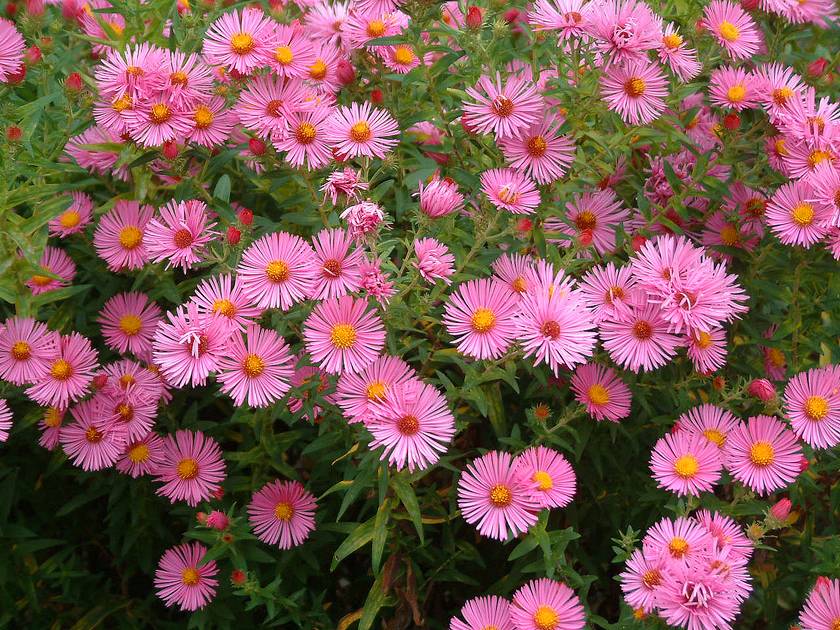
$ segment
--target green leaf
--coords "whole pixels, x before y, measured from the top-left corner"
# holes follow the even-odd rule
[[[375,517],[372,544],[372,567],[375,574],[379,573],[379,568],[388,534],[387,527],[391,510],[391,499],[385,498],[382,502]]]
[[[406,478],[401,474],[396,474],[391,477],[391,485],[412,521],[420,539],[421,543],[424,543],[424,532],[422,522],[422,516],[419,504],[414,489]]]
[[[224,174],[218,180],[214,189],[213,196],[215,198],[223,201],[227,203],[230,199],[231,183],[230,177],[226,174]]]
[[[330,572],[334,571],[338,564],[346,557],[373,540],[374,530],[374,517],[364,523],[360,524],[353,530],[336,550],[331,563]]]
[[[387,596],[383,589],[382,576],[380,575],[375,581],[369,592],[364,605],[362,616],[359,623],[359,630],[370,630],[375,620],[378,613],[387,602]]]

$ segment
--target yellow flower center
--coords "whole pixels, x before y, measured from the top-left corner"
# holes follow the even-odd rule
[[[248,378],[254,378],[259,376],[265,371],[265,363],[262,358],[255,354],[248,354],[242,364],[243,371]]]
[[[555,630],[558,626],[560,618],[557,612],[552,608],[546,605],[539,606],[534,614],[533,620],[535,625],[538,630]]]
[[[597,382],[589,387],[587,394],[589,399],[592,404],[602,406],[608,404],[610,400],[609,390]]]
[[[193,115],[193,119],[195,123],[196,128],[201,129],[206,129],[210,127],[214,120],[214,114],[206,105],[199,105],[196,109]]]
[[[42,287],[48,285],[53,280],[48,276],[37,274],[31,277],[31,281],[37,286]]]
[[[383,21],[379,20],[373,20],[368,23],[366,30],[367,34],[370,38],[374,38],[381,37],[385,32],[386,27]]]
[[[194,586],[198,584],[200,580],[199,574],[195,568],[189,567],[182,570],[182,581],[184,585],[189,586]]]
[[[132,101],[131,97],[126,94],[115,100],[112,104],[112,109],[119,113],[129,109],[132,107]]]
[[[511,284],[513,290],[519,293],[523,293],[527,291],[527,283],[524,277],[520,276],[516,277]]]
[[[135,226],[127,226],[122,228],[119,234],[119,240],[120,244],[124,249],[131,250],[139,246],[142,242],[143,234],[139,228]]]
[[[323,60],[319,59],[315,61],[315,63],[310,66],[309,71],[310,78],[317,80],[322,80],[326,75],[327,71],[327,67]]]
[[[490,502],[496,507],[507,507],[512,501],[512,492],[508,487],[502,484],[497,484],[491,488],[489,495]]]
[[[735,25],[728,21],[722,21],[719,26],[719,32],[721,37],[725,40],[731,43],[737,41],[740,36],[740,31]]]
[[[64,381],[68,380],[73,374],[73,369],[70,363],[63,359],[58,359],[52,363],[50,374],[55,380]]]
[[[821,421],[828,415],[829,409],[829,405],[826,398],[819,396],[811,396],[806,401],[804,407],[804,412],[809,419],[813,421]]]
[[[288,279],[290,275],[290,271],[288,266],[283,260],[276,260],[269,263],[266,268],[266,276],[271,282],[278,283],[282,282]]]
[[[774,152],[779,156],[785,157],[789,154],[788,150],[786,149],[785,140],[780,138],[781,139],[776,140],[774,144]]]
[[[663,37],[663,44],[668,48],[673,50],[678,48],[683,42],[683,38],[677,34],[670,34]]]
[[[478,308],[473,314],[471,320],[471,325],[474,331],[481,333],[485,333],[491,330],[495,325],[496,321],[496,317],[492,310],[485,308]]]
[[[163,103],[156,103],[151,107],[150,114],[150,120],[156,124],[162,124],[167,122],[171,117],[172,113],[169,107]]]
[[[720,235],[722,243],[726,246],[736,246],[740,241],[740,234],[738,230],[734,225],[727,223],[721,228]]]
[[[400,433],[407,436],[414,435],[419,432],[420,428],[419,420],[415,415],[407,414],[398,419],[397,424],[397,428]]]
[[[142,463],[148,460],[150,453],[148,445],[144,443],[138,443],[128,450],[127,456],[132,463]]]
[[[709,333],[704,331],[701,331],[695,335],[695,342],[696,346],[702,350],[704,350],[708,348],[712,345],[713,341]]]
[[[25,341],[20,340],[14,343],[11,348],[11,355],[15,360],[22,361],[29,359],[31,356],[31,346]]]
[[[311,144],[316,137],[317,132],[315,126],[306,121],[302,121],[295,131],[295,137],[298,142],[302,144]]]
[[[689,544],[684,538],[678,537],[674,537],[669,543],[668,549],[673,558],[681,558],[689,551]]]
[[[366,395],[369,400],[380,400],[384,399],[386,392],[386,385],[381,381],[374,381],[367,385],[366,391]]]
[[[237,54],[242,55],[248,54],[254,49],[255,45],[253,37],[249,34],[240,32],[236,34],[232,37],[230,42],[232,51]]]
[[[704,437],[709,441],[715,444],[719,447],[723,447],[726,440],[726,435],[718,429],[708,428],[703,431]]]
[[[62,412],[58,408],[54,407],[50,407],[45,410],[43,420],[45,425],[50,428],[55,428],[60,426],[62,422],[63,416]]]
[[[775,104],[781,106],[786,104],[786,103],[794,94],[792,89],[786,86],[781,87],[773,90],[772,95],[773,100]]]
[[[103,437],[102,433],[97,430],[94,426],[89,426],[85,432],[85,440],[92,444],[95,444],[101,441]]]
[[[831,630],[840,630],[840,616],[833,618],[833,620],[831,626]]]
[[[597,224],[597,217],[591,210],[584,210],[578,214],[574,221],[579,230],[591,230],[595,228]]]
[[[727,98],[730,102],[735,103],[740,103],[745,99],[747,91],[743,84],[736,84],[729,88],[727,92]]]
[[[815,213],[812,204],[805,202],[801,202],[795,206],[791,212],[791,218],[798,226],[803,227],[810,226],[813,222]]]
[[[230,300],[222,298],[224,299],[215,300],[212,306],[213,313],[222,315],[228,318],[233,318],[236,313],[236,307]]]
[[[67,229],[75,227],[80,223],[81,219],[79,212],[72,210],[68,210],[61,214],[59,218],[59,222],[61,226]]]
[[[494,99],[491,105],[491,110],[498,116],[503,117],[507,117],[511,115],[515,108],[514,104],[507,96],[500,95]]]
[[[128,385],[135,384],[136,380],[133,375],[129,374],[123,374],[119,379],[120,384],[124,387],[127,387]]]
[[[283,101],[278,99],[273,99],[268,102],[266,106],[266,113],[273,117],[278,117],[282,116]]]
[[[547,152],[547,143],[543,136],[539,135],[529,138],[527,145],[527,153],[533,157],[541,157]]]
[[[170,74],[170,83],[175,86],[187,86],[188,82],[188,76],[185,72],[181,71],[176,71]]]
[[[393,56],[394,62],[399,65],[410,65],[415,60],[415,56],[412,50],[406,46],[397,46],[394,51]]]
[[[284,66],[288,65],[292,63],[294,58],[293,52],[289,46],[280,46],[275,49],[274,56],[275,60],[280,64]]]
[[[119,319],[119,326],[120,330],[129,336],[133,336],[139,333],[142,327],[142,321],[140,317],[134,314],[126,314]]]
[[[680,477],[684,479],[689,479],[694,477],[697,473],[699,469],[699,463],[696,457],[690,454],[686,454],[676,459],[674,463],[674,472]]]
[[[126,403],[121,403],[116,407],[115,412],[120,418],[124,422],[129,422],[133,418],[134,414],[134,409],[130,404]]]
[[[652,569],[645,572],[642,577],[642,581],[646,588],[652,589],[661,584],[661,580],[662,576],[660,570]]]
[[[275,516],[278,520],[285,521],[290,521],[294,515],[295,511],[293,506],[289,503],[285,502],[281,502],[276,505],[274,510]]]
[[[758,441],[751,446],[749,456],[752,463],[757,466],[764,467],[771,465],[775,458],[775,452],[773,447],[769,442],[763,441]]]
[[[819,164],[825,161],[830,161],[833,159],[833,155],[829,152],[822,150],[813,150],[809,155],[807,161],[811,169],[813,169]]]
[[[626,94],[631,97],[639,97],[645,93],[646,87],[645,81],[639,77],[632,77],[624,83],[624,89]]]
[[[546,471],[538,470],[533,474],[532,479],[534,482],[538,484],[538,490],[545,492],[551,490],[553,487],[553,479]]]
[[[371,138],[372,134],[369,124],[365,121],[358,121],[350,128],[350,136],[353,141],[358,142],[365,142]]]
[[[780,368],[785,366],[785,358],[783,352],[776,348],[770,348],[768,351],[767,356],[771,364],[775,367]]]
[[[199,473],[199,466],[197,461],[192,458],[184,458],[178,463],[176,471],[179,478],[183,480],[191,480],[196,478]]]
[[[332,329],[330,336],[331,342],[333,346],[339,349],[347,349],[353,346],[356,340],[357,334],[355,328],[350,324],[337,324]]]

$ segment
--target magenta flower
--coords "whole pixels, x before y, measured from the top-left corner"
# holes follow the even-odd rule
[[[587,413],[598,421],[606,420],[617,422],[629,415],[631,406],[631,393],[629,388],[620,378],[613,369],[596,363],[578,366],[572,376],[570,386],[576,400],[585,406]]]
[[[720,45],[733,60],[748,59],[758,52],[762,39],[757,26],[751,17],[736,3],[725,0],[713,0],[710,4],[705,7],[702,25],[712,33]]]
[[[114,426],[106,426],[101,423],[101,405],[95,398],[78,403],[69,410],[76,421],[60,428],[59,438],[62,448],[72,463],[86,471],[102,470],[115,464],[123,452],[126,442],[126,433],[122,427]]]
[[[342,171],[335,170],[329,174],[320,189],[325,195],[324,199],[329,198],[334,206],[336,205],[340,196],[344,195],[348,200],[353,199],[358,199],[363,191],[367,191],[369,187],[369,183],[360,179],[358,172],[346,166]]]
[[[820,577],[806,599],[799,620],[803,630],[832,630],[840,617],[840,580],[834,579],[830,580]]]
[[[349,206],[340,214],[340,218],[346,221],[349,230],[351,234],[356,241],[363,241],[367,235],[375,235],[375,233],[381,225],[389,226],[389,222],[386,218],[385,210],[379,204],[366,200]]]
[[[689,81],[699,75],[702,69],[702,65],[697,59],[697,54],[696,50],[688,48],[683,37],[679,34],[676,26],[671,23],[665,23],[663,30],[663,34],[660,46],[658,48],[658,55],[660,62],[667,64],[677,77],[683,81]]]
[[[637,125],[649,124],[663,113],[665,109],[664,98],[668,95],[666,78],[659,66],[643,59],[629,62],[624,65],[612,65],[601,77],[601,93],[610,110],[617,112],[626,123]]]
[[[316,61],[315,42],[309,38],[307,31],[296,25],[275,24],[266,59],[270,68],[277,76],[289,78],[307,78],[309,68]]]
[[[603,321],[600,325],[599,333],[605,349],[616,363],[636,373],[643,371],[651,371],[664,365],[676,355],[676,351],[683,344],[678,336],[670,332],[668,322],[664,319],[660,310],[656,305],[647,304],[643,306],[634,306],[626,318]]]
[[[707,532],[717,540],[719,550],[727,547],[732,554],[748,562],[754,551],[754,544],[746,535],[742,527],[731,517],[704,509],[695,513],[694,518]]]
[[[481,535],[500,540],[526,532],[537,522],[537,513],[540,508],[532,499],[528,481],[517,474],[510,454],[498,451],[491,451],[472,461],[462,473],[458,482],[458,505],[463,517],[467,523],[475,525]]]
[[[76,266],[68,254],[58,248],[46,246],[38,264],[43,270],[52,275],[34,274],[26,283],[33,295],[37,295],[69,286],[76,273]],[[56,279],[50,276],[57,276]]]
[[[144,147],[154,147],[184,136],[191,131],[190,118],[186,112],[175,107],[160,97],[144,99],[134,103],[132,108],[126,112],[126,125],[131,138]]]
[[[277,544],[280,549],[288,549],[303,544],[315,528],[316,501],[314,496],[305,490],[299,482],[275,480],[266,484],[259,490],[255,492],[248,507],[249,521],[257,537],[266,544],[273,545]]]
[[[160,559],[154,580],[158,595],[168,607],[177,604],[181,611],[194,611],[205,607],[215,596],[218,582],[215,577],[218,572],[215,560],[211,560],[205,563],[203,560],[207,550],[201,543],[195,542],[184,544],[168,549]]]
[[[361,156],[384,158],[399,142],[399,127],[397,121],[385,110],[374,108],[367,101],[361,104],[353,102],[350,106],[339,106],[326,122],[326,138],[338,154],[346,158]]]
[[[236,114],[230,109],[226,109],[224,99],[220,97],[212,97],[198,102],[191,106],[189,115],[190,129],[186,137],[191,141],[201,146],[212,148],[222,145],[230,138],[232,131],[238,122]]]
[[[824,204],[812,202],[814,195],[810,185],[807,181],[801,180],[784,184],[778,188],[769,201],[766,212],[768,226],[784,245],[799,245],[807,249],[824,238],[828,232],[827,222],[833,217],[831,211]]]
[[[206,61],[211,64],[224,66],[229,70],[234,70],[242,74],[249,74],[252,70],[266,65],[266,57],[269,51],[276,24],[260,9],[246,8],[241,11],[234,11],[222,14],[208,29],[205,35],[202,52]]]
[[[157,468],[163,461],[163,439],[154,432],[149,432],[143,438],[127,443],[121,457],[116,463],[116,469],[120,472],[135,478],[145,475],[154,475]]]
[[[682,431],[670,433],[659,439],[653,447],[650,463],[650,468],[659,487],[674,492],[678,495],[689,495],[699,496],[700,492],[711,491],[720,480],[722,464],[717,446],[711,443],[703,436]]]
[[[711,102],[716,105],[738,111],[755,107],[759,102],[760,79],[740,68],[730,67],[718,67],[711,74],[709,82],[709,97]]]
[[[596,49],[614,66],[646,60],[646,52],[657,49],[662,37],[661,22],[647,4],[634,0],[605,0],[588,12],[586,30],[595,40]]]
[[[555,32],[557,36],[558,46],[572,39],[587,39],[586,30],[591,18],[590,13],[593,5],[583,0],[537,0],[530,9],[528,15],[528,22],[535,31],[548,30]]]
[[[79,191],[73,191],[69,193],[71,201],[69,207],[56,217],[49,222],[49,232],[50,236],[56,236],[60,238],[65,238],[70,235],[81,232],[91,221],[91,215],[93,207],[92,199],[86,193]]]
[[[466,92],[475,102],[466,102],[462,104],[465,116],[470,127],[480,133],[494,133],[499,140],[517,136],[541,121],[545,105],[542,97],[534,84],[521,75],[512,75],[502,84],[501,74],[497,73],[494,81],[488,75],[482,75],[475,87],[467,88]]]
[[[94,75],[100,97],[112,101],[126,97],[133,100],[145,95],[161,91],[166,87],[167,76],[163,71],[167,52],[145,42],[133,47],[127,45],[123,53],[113,49],[108,49],[108,54],[97,64]]]
[[[264,308],[280,308],[285,312],[294,304],[307,298],[311,291],[316,275],[314,252],[309,244],[299,237],[283,232],[275,232],[262,237],[249,246],[243,253],[242,258],[237,268],[237,279],[241,284],[243,292],[255,302],[256,306]]]
[[[724,449],[724,460],[727,468],[733,477],[759,494],[764,495],[787,487],[799,475],[802,452],[795,435],[784,423],[772,417],[760,415],[748,419],[747,423],[736,428],[729,433]]]
[[[796,436],[815,448],[832,448],[840,442],[840,370],[830,368],[815,368],[798,374],[791,378],[784,390],[784,405],[793,430]]]
[[[230,340],[224,353],[218,361],[217,376],[221,391],[230,395],[235,405],[240,406],[247,400],[247,404],[252,407],[266,407],[281,399],[290,388],[290,379],[293,372],[292,357],[287,344],[279,334],[252,323],[246,329],[244,342],[240,333],[236,332]]]
[[[709,374],[723,367],[726,362],[726,332],[722,329],[713,329],[708,332],[704,331],[691,331],[686,334],[686,344],[687,354],[697,372],[704,374]]]
[[[557,231],[582,242],[591,243],[597,253],[603,255],[612,252],[616,246],[616,229],[629,218],[629,213],[622,202],[612,190],[606,189],[576,193],[566,205],[565,220],[553,218],[546,219],[545,228],[550,231]]]
[[[50,370],[53,358],[56,354],[60,338],[59,334],[48,330],[45,324],[30,318],[13,317],[6,320],[0,327],[0,378],[16,385],[22,385],[42,379]]]
[[[535,276],[532,258],[516,253],[512,254],[504,253],[491,264],[494,277],[505,283],[518,298],[525,293],[532,292]]]
[[[419,207],[422,212],[433,219],[445,216],[461,208],[464,202],[464,197],[458,190],[457,184],[449,178],[440,178],[437,173],[424,185],[423,181],[418,182],[418,192],[413,194],[419,197]]]
[[[377,53],[386,67],[393,72],[397,74],[406,74],[421,64],[421,60],[416,53],[411,47],[404,44],[399,44],[394,46],[389,46],[377,47]]]
[[[585,613],[579,598],[571,588],[565,584],[546,578],[529,581],[514,594],[510,609],[510,616],[516,630],[582,630],[585,626]]]
[[[310,299],[322,300],[336,298],[360,290],[360,274],[359,267],[364,258],[364,253],[362,249],[353,247],[354,240],[351,234],[346,230],[340,229],[322,229],[313,239],[313,245],[315,252],[313,267],[318,273],[309,294]]]
[[[195,264],[202,261],[207,244],[219,234],[213,230],[215,223],[209,220],[205,203],[198,200],[179,202],[172,200],[159,210],[161,216],[152,218],[146,226],[146,249],[151,259],[155,262],[167,261],[166,268],[179,265],[184,273]]]
[[[490,279],[480,279],[469,281],[459,286],[450,296],[445,306],[443,322],[448,333],[454,337],[459,351],[468,356],[478,359],[493,359],[503,355],[516,337],[516,324],[513,317],[517,310],[517,299],[501,281]]]
[[[820,215],[828,217],[826,222],[832,227],[840,227],[840,171],[828,161],[824,161],[817,165],[808,179],[812,189],[813,203],[823,206],[820,210]]]
[[[708,570],[706,562],[696,561],[684,566],[673,566],[668,578],[663,583],[657,598],[659,615],[671,626],[696,629],[730,629],[740,607],[740,601],[731,585],[733,575],[724,571]]]
[[[407,466],[411,473],[416,469],[425,469],[437,462],[455,433],[455,420],[445,397],[434,387],[412,378],[391,386],[385,396],[372,400],[369,408],[371,412],[364,420],[366,427],[374,438],[369,445],[372,450],[384,445],[381,461],[386,459],[399,470]]]
[[[340,374],[345,371],[358,372],[374,361],[384,346],[385,338],[385,330],[381,320],[373,311],[367,310],[367,302],[346,295],[339,298],[333,298],[317,304],[312,312],[304,322],[303,335],[306,349],[313,359],[324,371],[334,374]]]
[[[197,307],[198,313],[216,316],[227,322],[232,330],[244,331],[247,325],[262,314],[263,309],[253,305],[251,298],[246,295],[240,277],[234,278],[230,273],[206,278],[199,283],[191,300]]]
[[[261,136],[268,137],[277,134],[280,138],[284,137],[288,129],[289,120],[295,112],[308,107],[305,102],[306,94],[303,83],[296,79],[286,80],[268,75],[260,75],[250,82],[240,96],[234,111],[242,125]]]
[[[667,559],[661,556],[648,557],[642,550],[636,549],[626,563],[626,568],[620,575],[622,593],[627,604],[635,609],[640,609],[647,614],[653,612],[656,605],[656,598],[663,581],[668,575],[668,564]]]
[[[491,169],[481,174],[480,178],[482,191],[497,209],[506,210],[514,214],[533,214],[540,203],[540,194],[533,181],[521,172],[513,169],[507,168],[503,169]]]
[[[8,441],[9,434],[12,427],[12,420],[13,418],[11,410],[8,405],[7,401],[4,399],[0,399],[0,443]]]
[[[23,37],[12,22],[4,18],[0,18],[0,83],[4,83],[8,82],[10,76],[18,72],[23,62],[23,58],[25,50],[25,42]]]
[[[547,114],[542,120],[515,136],[507,137],[499,142],[506,160],[512,168],[523,171],[532,177],[538,184],[548,184],[562,178],[574,161],[575,147],[573,140],[560,133],[559,129],[563,121],[556,115]]]
[[[166,78],[166,94],[171,103],[180,108],[190,107],[200,102],[210,100],[213,90],[213,70],[196,54],[187,54],[178,50],[166,50],[163,72]]]
[[[702,435],[708,441],[718,447],[718,449],[723,449],[729,434],[740,426],[740,421],[729,411],[711,404],[703,404],[692,408],[680,415],[677,421],[680,432],[685,432],[696,435]]]
[[[581,297],[592,312],[593,321],[597,324],[605,320],[618,320],[630,315],[630,307],[637,298],[637,291],[635,287],[635,281],[631,275],[632,271],[629,265],[616,267],[613,262],[609,262],[604,266],[594,266],[581,277],[580,288]]]
[[[95,373],[98,368],[98,354],[91,344],[90,340],[73,331],[70,335],[63,336],[52,348],[53,351],[49,357],[49,370],[37,378],[26,391],[28,397],[41,405],[65,408],[71,403],[78,400],[86,393]]]
[[[518,474],[522,475],[530,489],[532,500],[541,508],[548,508],[565,507],[571,502],[576,490],[576,479],[575,474],[571,466],[564,456],[555,450],[542,446],[527,449],[515,458],[514,465]]]
[[[156,494],[167,497],[171,502],[184,501],[193,508],[201,501],[209,499],[214,492],[221,488],[221,484],[225,477],[225,466],[222,456],[222,452],[217,442],[199,431],[178,430],[174,435],[165,436],[161,461],[154,473],[155,481],[164,485],[156,490]]]
[[[336,401],[343,411],[347,422],[352,424],[365,421],[370,418],[375,403],[386,401],[392,387],[416,380],[416,372],[403,360],[394,356],[384,355],[379,357],[358,373],[344,372],[339,379],[336,394]]]
[[[300,167],[306,163],[308,170],[318,169],[328,164],[333,158],[329,141],[327,139],[328,120],[334,112],[333,108],[325,104],[320,104],[311,109],[302,111],[295,111],[288,120],[288,132],[283,136],[273,138],[273,144],[278,151],[286,151],[286,161],[293,166]]]
[[[148,261],[149,257],[144,240],[144,233],[148,224],[154,213],[154,209],[147,205],[141,206],[138,202],[118,200],[113,208],[101,217],[94,234],[94,246],[99,256],[107,263],[109,270],[118,271],[139,269]]]
[[[119,153],[112,150],[89,147],[109,143],[122,143],[122,139],[103,127],[94,125],[83,132],[69,139],[65,148],[66,155],[73,160],[81,167],[92,173],[104,176],[110,176],[125,181],[130,180],[130,172],[126,165],[118,166]]]
[[[663,558],[667,560],[670,567],[684,566],[689,561],[702,558],[707,555],[713,545],[713,541],[705,527],[692,519],[680,517],[675,520],[664,518],[650,528],[642,542],[645,558]]]
[[[461,609],[460,618],[454,617],[450,620],[449,630],[471,630],[493,628],[500,630],[515,630],[509,616],[510,603],[506,599],[496,596],[480,596],[467,601]]]
[[[130,352],[137,356],[145,356],[152,350],[152,342],[158,322],[162,321],[161,308],[143,293],[130,292],[116,294],[107,301],[100,312],[98,320],[101,326],[101,331],[106,344],[112,349],[120,353]]]
[[[414,252],[417,257],[417,261],[413,263],[423,279],[433,285],[437,279],[442,279],[447,285],[451,284],[450,276],[455,272],[454,265],[455,259],[446,246],[433,238],[414,239],[413,246]]]

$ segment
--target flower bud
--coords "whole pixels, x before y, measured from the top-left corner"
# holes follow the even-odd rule
[[[810,464],[809,460],[804,456],[800,456],[800,464],[799,468],[801,473],[805,471],[809,468]]]
[[[212,497],[216,500],[221,500],[224,496],[224,489],[220,487],[218,489],[214,490],[211,494]]]
[[[100,374],[93,377],[92,384],[93,388],[98,390],[101,389],[107,385],[108,379],[108,374]]]
[[[240,586],[245,583],[247,578],[247,574],[243,571],[238,569],[234,569],[231,573],[230,578],[232,583],[236,586]]]
[[[716,376],[712,381],[713,388],[717,391],[722,391],[726,384],[724,377],[720,376]]]
[[[257,138],[251,138],[248,142],[249,149],[253,155],[257,156],[261,156],[265,153],[266,147],[265,143],[261,140]]]
[[[478,6],[473,5],[468,7],[465,20],[468,28],[474,30],[481,28],[483,21],[483,15],[482,11]]]
[[[77,93],[81,91],[82,87],[82,80],[81,75],[77,72],[73,72],[66,77],[65,82],[65,89],[70,92]]]
[[[336,77],[342,85],[348,85],[353,83],[356,78],[356,74],[354,66],[350,62],[345,59],[340,59],[337,64],[336,71]]]
[[[749,384],[747,390],[750,395],[764,402],[772,401],[776,396],[775,389],[770,381],[762,378],[763,379],[754,379]]]
[[[15,125],[10,125],[6,130],[6,137],[9,142],[17,142],[21,140],[22,136],[22,130],[19,126]]]
[[[592,244],[593,240],[593,231],[590,227],[582,230],[579,237],[579,241],[582,246],[587,247]]]
[[[206,518],[206,526],[221,531],[227,529],[230,523],[229,519],[225,513],[218,510],[213,510]]]
[[[13,18],[17,11],[17,5],[13,2],[8,2],[5,6],[5,12],[8,17]]]
[[[769,513],[775,519],[781,522],[786,521],[790,513],[792,505],[791,501],[787,498],[782,498],[771,507]]]
[[[813,78],[817,78],[823,75],[828,67],[828,62],[824,57],[820,57],[812,62],[807,66],[807,72],[808,76]]]
[[[508,24],[512,24],[520,18],[520,12],[517,8],[512,8],[503,13],[503,18]]]
[[[42,54],[41,50],[39,46],[33,44],[25,51],[24,58],[25,62],[29,65],[34,65],[38,63],[42,58]]]
[[[384,99],[382,91],[379,89],[373,89],[370,94],[370,100],[374,105],[378,105],[382,103]]]
[[[738,114],[733,112],[726,115],[723,122],[726,129],[730,131],[734,131],[739,129],[741,124],[741,120]]]
[[[179,151],[177,143],[172,140],[168,140],[163,145],[163,155],[169,160],[174,160],[178,155]]]
[[[205,524],[207,519],[207,515],[204,512],[200,511],[196,513],[196,519],[199,524],[203,525]]]
[[[246,226],[250,226],[253,222],[253,213],[250,209],[244,208],[238,212],[238,219],[240,223]]]
[[[752,11],[756,10],[759,6],[759,0],[741,0],[741,8],[745,11]]]
[[[25,79],[27,70],[25,64],[21,63],[19,67],[15,72],[7,74],[6,83],[13,85],[20,84]]]
[[[631,241],[631,245],[634,252],[639,252],[647,241],[648,240],[644,235],[637,234],[632,237]]]
[[[241,231],[234,226],[229,226],[227,230],[227,240],[230,245],[235,246],[240,242],[241,238]]]

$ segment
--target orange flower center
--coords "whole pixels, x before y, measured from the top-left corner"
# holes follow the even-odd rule
[[[492,310],[485,308],[478,308],[473,314],[471,318],[471,325],[474,330],[479,333],[485,333],[491,330],[495,325],[496,321],[496,317]]]
[[[397,422],[397,428],[400,433],[407,436],[414,435],[419,432],[420,426],[418,418],[413,415],[409,414],[401,417]]]
[[[134,314],[126,314],[119,319],[119,327],[122,332],[129,336],[133,336],[139,333],[142,327],[142,321],[140,317]]]
[[[193,480],[199,475],[199,466],[197,461],[192,458],[184,458],[177,464],[176,472],[178,477],[183,480]]]
[[[512,493],[509,487],[502,484],[497,484],[491,488],[489,495],[490,502],[496,507],[507,507],[512,501]]]
[[[647,340],[652,336],[653,330],[651,325],[646,321],[640,320],[635,323],[632,330],[633,335],[638,339],[643,340]]]
[[[68,210],[59,216],[59,221],[63,228],[69,229],[75,227],[80,223],[81,219],[79,212],[72,210]]]
[[[642,96],[645,92],[646,88],[646,84],[644,80],[639,77],[632,77],[624,83],[624,90],[627,95],[634,98]]]
[[[150,121],[156,124],[165,124],[171,117],[172,113],[169,107],[163,103],[155,103],[150,110]]]
[[[767,441],[757,441],[751,447],[749,457],[751,462],[755,465],[761,467],[765,467],[771,465],[775,458],[775,451],[773,446]]]
[[[804,407],[804,412],[809,419],[813,421],[821,421],[829,414],[829,404],[827,399],[821,396],[810,396],[806,401]]]
[[[239,32],[232,37],[230,42],[232,51],[239,55],[244,55],[250,53],[255,47],[255,43],[253,38],[250,34]]]
[[[369,124],[365,121],[358,121],[350,128],[350,136],[353,141],[358,142],[366,142],[371,138],[372,132]]]
[[[276,260],[269,263],[266,268],[266,276],[271,282],[278,283],[282,282],[288,279],[290,275],[290,270],[287,264],[281,260]]]
[[[513,102],[505,96],[499,94],[492,102],[491,109],[497,116],[504,117],[509,117],[513,112],[515,107]]]
[[[294,58],[293,52],[289,46],[280,46],[275,49],[274,56],[275,60],[281,65],[285,66],[290,64],[293,62]]]
[[[220,314],[228,318],[233,318],[236,313],[236,307],[230,300],[222,298],[224,299],[215,300],[212,306],[212,311],[217,314]]]
[[[550,320],[543,323],[540,330],[543,335],[553,340],[555,340],[559,337],[561,332],[561,327],[556,321]]]
[[[22,361],[29,359],[31,356],[31,346],[25,341],[20,340],[14,343],[11,348],[11,355],[15,360]]]
[[[339,349],[347,349],[351,347],[355,344],[357,335],[355,328],[350,324],[337,324],[332,329],[330,335],[331,342],[333,346]]]
[[[541,157],[547,152],[547,143],[543,136],[539,135],[529,138],[527,145],[527,153],[533,157]]]
[[[52,377],[56,380],[61,381],[67,381],[73,374],[73,369],[70,363],[64,359],[58,359],[52,363],[50,372]]]
[[[210,127],[214,120],[214,114],[206,105],[199,105],[196,109],[193,115],[193,119],[195,123],[196,128],[201,129],[206,129]]]
[[[263,359],[255,354],[248,354],[243,362],[242,367],[243,371],[247,377],[252,378],[260,376],[265,371],[265,363]]]
[[[313,142],[316,136],[316,128],[310,122],[304,121],[300,123],[295,131],[295,137],[298,142],[305,145]]]
[[[279,520],[287,522],[291,520],[294,515],[295,511],[294,507],[290,503],[284,502],[279,502],[275,507],[274,513],[276,518]]]

